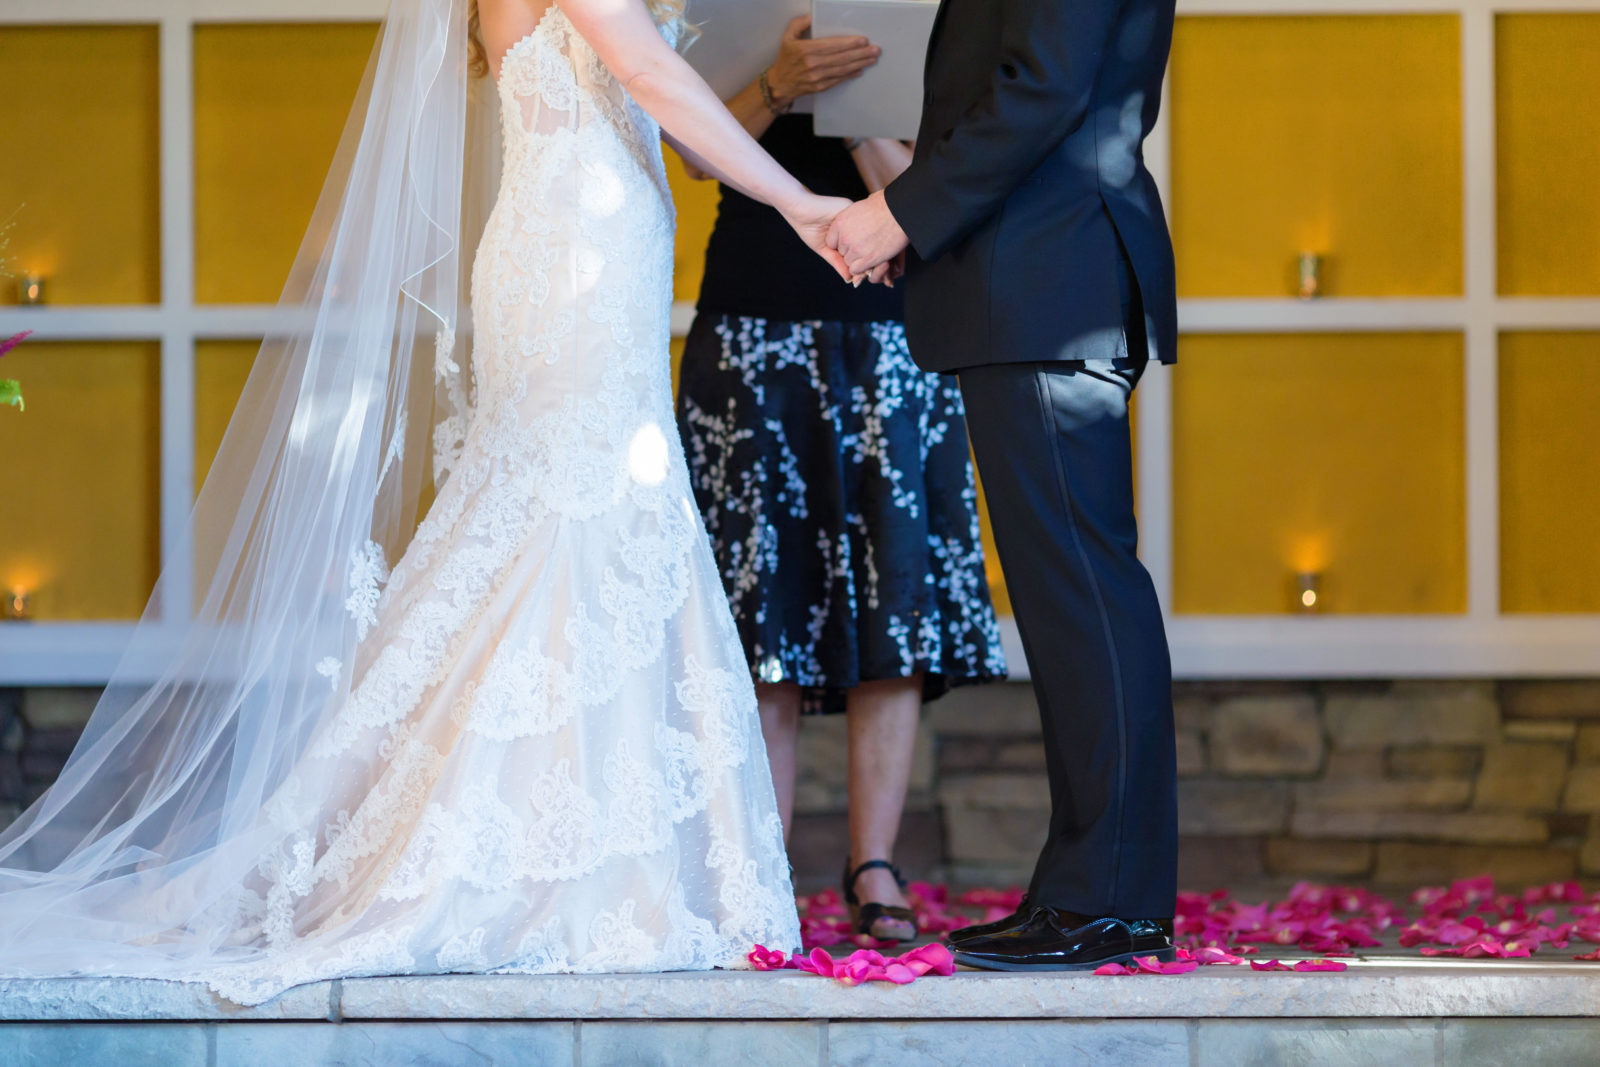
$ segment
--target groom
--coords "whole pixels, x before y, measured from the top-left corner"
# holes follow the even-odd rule
[[[921,128],[912,166],[884,190],[840,213],[828,237],[853,272],[879,280],[905,272],[905,322],[911,351],[922,368],[958,375],[1001,560],[1040,707],[1052,806],[1049,832],[1021,909],[1007,919],[951,934],[961,964],[1003,970],[1077,969],[1148,954],[1171,960],[1176,858],[1175,758],[1169,659],[1158,599],[1137,554],[1127,402],[1148,360],[1173,361],[1176,338],[1173,254],[1157,190],[1142,160],[1142,142],[1155,122],[1173,26],[1174,0],[943,0],[929,45]]]

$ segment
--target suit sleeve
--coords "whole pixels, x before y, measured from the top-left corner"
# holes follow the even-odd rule
[[[1042,161],[1085,121],[1104,49],[1122,0],[1000,0],[1002,58],[983,97],[959,119],[953,129],[884,191],[888,207],[921,258],[935,258],[983,223]]]

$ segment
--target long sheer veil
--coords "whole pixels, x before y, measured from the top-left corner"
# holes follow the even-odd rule
[[[266,338],[181,543],[168,549],[193,559],[193,589],[171,567],[162,576],[132,641],[57,783],[0,836],[0,975],[105,974],[179,978],[259,951],[234,917],[239,887],[262,860],[261,813],[301,758],[316,725],[349,697],[354,655],[387,561],[395,559],[415,528],[418,497],[429,480],[444,477],[472,414],[464,274],[494,190],[493,90],[468,76],[467,0],[393,0],[330,174],[282,299],[273,335]]]

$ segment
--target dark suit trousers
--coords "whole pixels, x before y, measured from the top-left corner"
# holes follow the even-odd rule
[[[1034,901],[1084,914],[1141,918],[1173,915],[1176,886],[1175,748],[1170,664],[1160,607],[1150,578],[1136,554],[1128,401],[1144,363],[1132,359],[985,365],[959,372],[970,437],[1040,709],[1052,807],[1049,833],[1028,889]]]

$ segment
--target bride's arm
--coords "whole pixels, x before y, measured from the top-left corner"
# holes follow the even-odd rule
[[[838,254],[825,245],[830,218],[849,202],[814,195],[769,156],[730,113],[716,95],[662,37],[642,0],[555,0],[573,24],[635,101],[659,123],[670,143],[694,165],[744,193],[779,210],[795,230],[847,280],[851,277]]]

